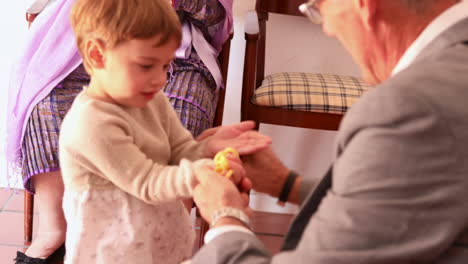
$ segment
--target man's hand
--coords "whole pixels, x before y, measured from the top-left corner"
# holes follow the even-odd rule
[[[279,159],[270,147],[251,155],[243,156],[243,164],[247,174],[247,176],[252,182],[254,190],[268,194],[274,197],[278,197],[284,183],[288,175],[289,170]]]
[[[229,179],[237,186],[242,183],[243,179],[246,178],[246,172],[243,166],[242,162],[240,158],[232,155],[230,155],[227,157],[229,164],[229,166],[233,173]],[[226,175],[225,175],[221,175],[219,176],[226,177]],[[214,170],[214,166],[212,169]]]
[[[246,121],[234,124],[225,126],[220,126],[207,129],[202,132],[196,139],[197,141],[201,141],[215,134],[222,128],[226,129],[228,128],[231,130],[232,136],[236,136],[243,132],[245,132],[251,130],[255,127],[255,123],[252,121]]]
[[[236,149],[239,153],[241,155],[251,154],[263,149],[271,144],[271,138],[251,129],[255,128],[255,123],[251,121],[247,121],[227,126],[218,127],[206,130],[196,140],[206,140],[204,153],[205,157],[213,157],[217,152],[229,147]]]
[[[204,168],[200,168],[196,173],[199,183],[195,188],[193,193],[195,202],[202,216],[207,222],[211,224],[211,218],[214,212],[224,207],[233,207],[241,210],[251,217],[252,213],[248,205],[249,200],[247,192],[242,192],[229,180],[216,173],[210,168],[207,166]],[[240,184],[240,189],[247,189],[245,188],[252,184],[244,177]]]

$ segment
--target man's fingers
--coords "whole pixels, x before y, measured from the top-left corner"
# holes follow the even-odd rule
[[[257,131],[250,130],[245,132],[244,132],[238,137],[241,139],[248,139],[261,140],[270,141],[272,140],[271,137],[267,136],[262,134]]]
[[[245,179],[246,173],[244,167],[243,168],[242,164],[239,159],[236,159],[240,162],[230,161],[230,167],[233,171],[234,172],[233,177],[234,177],[233,182],[237,185],[244,177]]]
[[[272,141],[271,137],[266,136],[259,133],[255,131],[249,131],[242,134],[238,137],[232,140],[233,143],[231,145],[238,151],[240,155],[248,155],[263,149],[271,145]]]
[[[240,155],[247,155],[252,154],[259,151],[264,149],[268,147],[271,144],[268,142],[257,141],[255,142],[250,142],[243,144],[242,145],[242,146],[237,147],[237,149]]]
[[[239,156],[235,155],[231,153],[227,153],[229,154],[225,157],[228,159],[229,163],[232,163],[230,162],[235,163],[242,164],[242,161]]]
[[[233,127],[234,128],[241,131],[242,132],[248,131],[254,128],[255,126],[255,122],[253,121],[245,121],[235,124],[232,125]]]
[[[253,186],[252,182],[249,178],[245,177],[241,180],[241,181],[239,185],[238,184],[239,191],[243,193],[249,193]]]
[[[240,194],[242,201],[242,206],[244,207],[248,207],[249,203],[249,195],[246,193],[242,193]]]

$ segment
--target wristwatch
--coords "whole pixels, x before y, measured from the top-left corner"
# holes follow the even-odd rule
[[[284,206],[288,200],[294,184],[298,176],[298,174],[294,171],[290,170],[289,174],[288,174],[287,178],[284,183],[281,191],[279,195],[277,204],[281,206]]]
[[[214,212],[211,217],[211,227],[215,226],[217,222],[221,219],[225,217],[229,217],[234,218],[240,221],[246,225],[250,230],[253,230],[250,219],[242,210],[236,208],[230,207],[224,207]]]

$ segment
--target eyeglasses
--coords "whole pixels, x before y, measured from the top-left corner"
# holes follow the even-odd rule
[[[321,24],[323,20],[319,9],[317,5],[322,0],[310,0],[310,1],[299,6],[299,9],[301,13],[302,13],[310,19],[310,21],[316,24]]]

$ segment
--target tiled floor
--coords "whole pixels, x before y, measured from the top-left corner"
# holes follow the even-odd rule
[[[0,188],[0,264],[12,263],[17,251],[25,251],[23,236],[23,191],[19,190],[8,190]],[[285,233],[291,219],[291,215],[267,213],[263,212],[254,212],[253,225],[256,234],[273,253],[278,252],[282,242]],[[200,224],[200,219],[195,219],[195,227],[198,232]],[[37,210],[35,210],[34,219],[34,226],[37,226]],[[34,228],[33,230],[33,239],[34,237]],[[193,249],[196,251],[197,247]],[[197,236],[199,235],[197,231]]]
[[[0,263],[13,263],[13,259],[16,255],[16,251],[23,251],[24,253],[25,247],[23,241],[23,191],[0,189]]]

